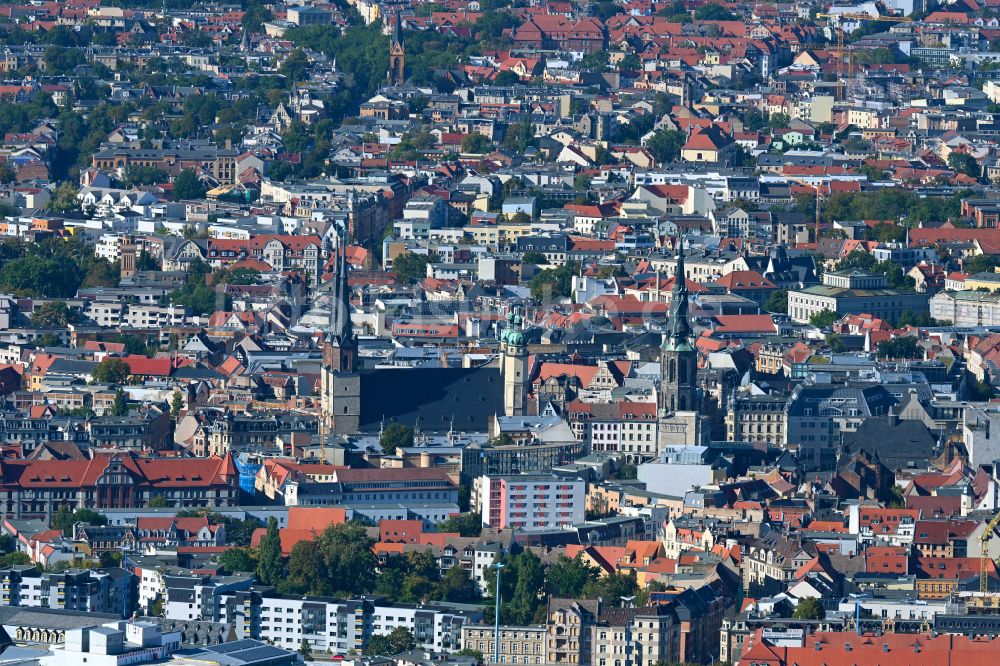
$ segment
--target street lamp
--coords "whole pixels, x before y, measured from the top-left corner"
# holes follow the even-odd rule
[[[633,603],[636,597],[632,595],[630,596],[621,596],[622,601],[626,603],[627,607],[625,629],[625,666],[631,666],[631,612]]]
[[[500,637],[499,630],[501,586],[500,588],[501,576],[501,570],[506,565],[496,560],[491,566],[496,570],[495,608],[494,660],[493,664],[499,664],[499,641]]]

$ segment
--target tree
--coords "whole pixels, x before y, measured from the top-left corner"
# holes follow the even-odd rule
[[[793,613],[793,617],[797,619],[803,619],[820,620],[825,618],[825,611],[819,599],[810,597],[800,600]]]
[[[619,572],[598,578],[588,583],[583,590],[583,595],[588,598],[617,599],[623,596],[631,596],[636,595],[639,589],[635,572],[631,570],[627,575]]]
[[[701,21],[732,21],[737,19],[734,14],[719,4],[706,4],[697,8],[695,12],[695,19]]]
[[[212,272],[210,266],[198,258],[189,264],[186,278],[183,286],[171,293],[170,299],[174,304],[189,307],[196,314],[203,315],[212,313],[217,309],[227,309],[231,304],[231,299],[223,292],[217,293],[213,287],[206,284],[206,277]]]
[[[836,353],[844,352],[846,349],[839,334],[834,333],[830,333],[826,334],[825,339],[826,344],[830,347],[831,352]]]
[[[471,578],[468,572],[459,565],[453,565],[441,578],[433,598],[455,603],[474,603],[480,598],[478,586]]]
[[[124,184],[128,187],[134,187],[140,185],[149,185],[166,182],[169,177],[168,173],[155,167],[130,165],[124,170]]]
[[[165,603],[164,598],[160,595],[158,595],[151,606],[149,612],[152,617],[165,617]]]
[[[40,256],[26,256],[6,262],[0,270],[0,289],[21,296],[36,296],[52,298],[66,298],[73,297],[82,280],[81,267],[70,258],[47,258]]]
[[[993,396],[993,391],[991,385],[985,381],[970,381],[965,383],[964,390],[964,399],[975,402],[981,402],[990,400]]]
[[[478,537],[483,529],[481,513],[475,512],[457,515],[453,515],[436,525],[436,531],[444,533],[458,533],[464,537]]]
[[[206,192],[206,189],[192,169],[183,169],[174,180],[173,185],[173,201],[179,201],[203,198]]]
[[[300,647],[298,651],[299,653],[305,661],[311,661],[313,657],[310,644],[307,639],[302,639]]]
[[[978,162],[974,157],[966,153],[952,152],[948,157],[948,166],[952,169],[956,171],[967,175],[978,180],[981,175],[981,170]]]
[[[166,497],[162,495],[153,495],[148,502],[148,508],[168,508],[168,503]]]
[[[502,71],[497,73],[493,80],[493,85],[504,86],[515,86],[521,82],[521,78],[516,74],[518,73],[508,69]]]
[[[91,262],[81,285],[85,287],[114,287],[118,285],[120,281],[120,266],[112,264],[106,260],[98,258]]]
[[[73,523],[72,518],[72,512],[68,505],[63,504],[58,506],[51,519],[51,525],[52,529],[61,530],[64,535],[71,535]]]
[[[99,558],[99,564],[101,568],[118,568],[121,564],[121,553],[113,551],[104,551]]]
[[[184,406],[184,400],[180,391],[175,390],[172,397],[170,411],[170,415],[172,420],[176,421],[181,410]]]
[[[895,484],[889,489],[889,496],[886,500],[886,506],[889,508],[905,508],[905,499],[902,487]]]
[[[830,326],[835,322],[840,319],[839,315],[835,312],[829,309],[824,309],[810,316],[809,321],[810,324],[818,328],[825,328]]]
[[[490,152],[493,147],[492,142],[485,136],[479,133],[474,132],[463,137],[461,144],[461,149],[463,153],[467,153],[480,154]]]
[[[583,561],[582,556],[578,553],[573,559],[561,554],[554,563],[548,567],[545,575],[547,583],[546,587],[549,594],[563,598],[576,598],[581,597],[587,585],[598,579],[598,571]]]
[[[918,359],[923,356],[923,352],[918,343],[917,338],[910,336],[902,336],[883,341],[878,344],[877,352],[878,358],[905,359]]]
[[[471,648],[464,648],[454,653],[457,656],[467,656],[475,658],[478,664],[482,664],[485,663],[484,655],[481,651]]]
[[[347,523],[329,526],[313,542],[301,542],[294,547],[289,559],[288,576],[278,588],[282,591],[323,596],[350,596],[370,593],[375,587],[375,578],[376,561],[371,550],[375,540],[368,536],[365,526],[353,521]]]
[[[920,327],[926,327],[935,325],[934,321],[930,316],[928,312],[915,312],[910,310],[906,310],[900,315],[896,325],[899,327],[911,326]]]
[[[659,130],[650,137],[646,143],[646,147],[651,151],[659,163],[666,163],[676,161],[680,156],[681,147],[685,144],[686,139],[684,134],[675,130]]]
[[[784,113],[777,113],[769,115],[767,123],[771,129],[782,129],[788,127],[790,120],[789,114]]]
[[[414,432],[413,428],[397,423],[392,423],[384,429],[380,438],[380,446],[387,455],[394,455],[399,448],[409,447],[413,446],[414,440]]]
[[[61,300],[44,302],[31,316],[31,320],[34,325],[40,327],[65,327],[67,324],[75,322],[78,318],[76,313],[70,309],[65,301]]]
[[[114,385],[122,385],[131,373],[130,366],[123,359],[112,357],[105,357],[94,369],[92,374],[93,380],[97,383],[102,383]]]
[[[764,309],[769,312],[787,314],[788,308],[788,290],[784,289],[780,289],[770,294],[765,304]]]
[[[423,280],[427,275],[427,266],[431,261],[431,256],[424,254],[419,254],[411,252],[406,252],[397,256],[393,261],[392,270],[398,280],[405,284],[410,284]]]
[[[221,524],[225,529],[227,543],[234,546],[248,547],[256,530],[265,526],[260,520],[254,517],[249,517],[243,520],[237,518],[216,513],[206,513],[202,510],[194,512],[190,515],[206,515],[210,524],[216,525]],[[186,512],[178,512],[179,517]]]
[[[91,525],[107,525],[107,517],[91,509],[80,509],[74,512],[70,510],[69,505],[60,505],[53,515],[51,522],[52,529],[58,529],[62,531],[65,536],[72,536],[74,525],[78,523],[83,523]]]
[[[579,269],[579,264],[574,261],[570,261],[565,264],[556,268],[543,270],[534,276],[530,283],[532,298],[538,301],[543,302],[553,298],[566,298],[571,295],[572,285],[572,279]]]
[[[516,554],[505,553],[500,559],[504,566],[500,579],[501,611],[501,623],[523,625],[533,622],[542,608],[545,577],[544,570],[538,557],[529,549]],[[496,599],[497,589],[496,568],[489,567],[484,572],[484,576],[490,596]]]
[[[268,519],[267,530],[260,543],[258,550],[257,578],[265,585],[275,585],[282,576],[282,554],[280,537],[277,520],[273,516]]]
[[[254,572],[257,568],[257,562],[251,550],[245,547],[235,547],[228,549],[221,554],[219,558],[219,563],[228,573],[245,572]]]
[[[129,410],[124,391],[119,387],[115,392],[115,396],[110,411],[111,415],[119,417],[126,416],[128,415]]]
[[[152,255],[144,249],[139,252],[136,262],[136,270],[141,271],[156,271],[160,269],[160,265]]]
[[[530,250],[523,253],[521,260],[522,264],[546,264],[547,262],[545,255],[540,252],[534,250]]]
[[[375,656],[392,656],[415,649],[416,645],[416,641],[412,632],[407,627],[396,627],[387,635],[376,635],[372,636],[364,650],[364,655]]]
[[[279,68],[279,73],[286,77],[289,87],[298,81],[302,81],[306,79],[310,64],[308,58],[302,49],[296,48],[286,57]]]

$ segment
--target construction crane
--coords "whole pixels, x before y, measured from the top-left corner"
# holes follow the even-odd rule
[[[815,192],[815,239],[818,248],[821,230],[821,202],[824,196],[820,185],[816,184],[797,178],[789,178],[786,180],[811,189]]]
[[[998,512],[990,521],[980,537],[980,574],[979,578],[980,586],[980,593],[985,594],[989,593],[988,576],[988,566],[990,559],[988,549],[989,542],[994,531],[1000,522],[1000,512]]]
[[[816,15],[821,18],[834,19],[837,38],[838,66],[838,74],[836,84],[836,96],[840,101],[844,99],[845,84],[843,75],[845,59],[848,71],[847,80],[853,79],[853,63],[845,44],[845,31],[840,25],[840,20],[887,22],[895,23],[904,22],[911,22],[911,18],[892,16],[873,16],[863,13],[842,13],[838,14],[820,13]]]

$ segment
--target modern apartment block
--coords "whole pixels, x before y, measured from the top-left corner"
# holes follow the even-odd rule
[[[480,478],[479,495],[483,525],[496,529],[547,529],[568,527],[585,519],[585,503],[586,483],[579,479],[563,479],[548,475],[520,475],[516,476],[484,476]]]
[[[343,655],[352,650],[361,652],[373,636],[389,634],[398,627],[409,629],[416,639],[417,649],[435,652],[451,652],[460,649],[462,629],[465,625],[482,622],[481,606],[443,603],[417,604],[392,604],[381,597],[369,596],[353,599],[341,599],[278,594],[271,588],[252,588],[221,596],[219,604],[213,607],[213,615],[200,618],[233,626],[238,637],[264,640],[278,647],[298,649],[304,641],[315,651]]]
[[[0,600],[4,606],[32,607],[71,610],[121,615],[131,608],[132,573],[123,569],[82,570],[72,569],[57,573],[41,572],[34,566],[17,565],[0,569]]]

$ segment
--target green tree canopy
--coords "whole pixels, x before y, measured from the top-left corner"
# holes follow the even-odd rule
[[[414,429],[399,423],[392,423],[385,427],[380,438],[380,446],[387,455],[394,455],[399,448],[414,446]]]
[[[788,310],[788,290],[784,289],[780,289],[770,294],[765,304],[764,309],[769,312],[787,314]]]
[[[200,199],[204,197],[206,190],[204,186],[192,169],[183,169],[174,180],[173,185],[173,201],[179,201]]]
[[[114,385],[122,385],[131,373],[129,365],[123,359],[112,357],[105,357],[94,369],[92,375],[94,381],[98,383],[104,383]]]
[[[399,281],[405,284],[411,284],[415,282],[422,281],[427,275],[427,265],[433,260],[429,255],[410,252],[406,252],[399,255],[393,260],[392,267],[392,271],[396,276]]]
[[[374,543],[363,524],[352,522],[329,526],[312,542],[301,542],[294,547],[289,560],[288,576],[280,588],[292,592],[328,596],[352,596],[369,592],[374,589],[376,562],[371,549]]]
[[[879,358],[900,359],[918,359],[923,357],[923,350],[919,345],[916,337],[908,336],[895,337],[890,340],[885,340],[878,343],[877,354]]]
[[[825,328],[830,326],[835,322],[839,320],[840,316],[834,311],[828,309],[824,309],[810,316],[809,321],[810,324],[818,328]]]
[[[582,556],[578,554],[573,559],[561,554],[554,563],[549,566],[545,574],[548,592],[554,596],[564,598],[577,598],[582,596],[586,587],[598,579],[599,573],[596,569],[583,561]]]
[[[673,162],[679,159],[681,148],[684,144],[686,140],[684,134],[678,131],[674,130],[663,129],[656,132],[646,141],[646,147],[651,151],[658,162],[663,163]]]
[[[479,536],[482,530],[482,517],[480,513],[475,512],[471,512],[452,516],[436,525],[436,531],[446,533],[458,533],[464,537],[474,537]]]
[[[111,415],[119,417],[128,415],[129,409],[125,393],[123,389],[117,388],[115,392],[115,396],[110,411]]]
[[[281,579],[283,570],[282,561],[282,550],[277,520],[272,516],[268,521],[267,530],[260,542],[258,549],[257,577],[264,585],[274,585]]]
[[[533,277],[530,283],[532,298],[537,301],[544,302],[552,298],[566,298],[571,295],[572,287],[572,279],[579,269],[579,264],[574,261],[570,261],[555,268],[542,270]]]
[[[506,553],[500,557],[500,562],[504,564],[500,577],[501,613],[501,623],[523,625],[534,622],[543,611],[545,574],[540,559],[529,549],[516,554]],[[490,567],[483,571],[490,597],[495,598],[497,593],[497,583],[496,568]]]
[[[820,620],[825,618],[825,611],[819,599],[810,597],[800,600],[793,613],[793,617],[797,619],[803,619]]]
[[[973,178],[978,179],[981,177],[982,173],[979,163],[974,157],[966,153],[952,152],[948,157],[948,166],[957,172],[965,174]]]
[[[702,5],[695,10],[695,18],[700,21],[731,21],[736,20],[736,16],[726,8],[718,4],[712,3]]]
[[[484,135],[474,132],[463,137],[461,144],[461,148],[463,153],[481,154],[490,152],[493,148],[492,142]]]
[[[31,316],[31,320],[34,325],[40,327],[63,327],[70,323],[76,322],[79,318],[76,312],[70,309],[65,301],[61,300],[44,302]]]
[[[547,264],[547,259],[543,253],[533,250],[525,251],[521,258],[522,263],[527,264]]]
[[[235,547],[225,550],[219,557],[219,563],[228,573],[246,572],[251,573],[256,571],[258,563],[251,549],[244,547]]]
[[[66,505],[60,505],[54,513],[51,522],[51,528],[61,530],[65,536],[72,536],[74,524],[83,523],[91,525],[107,525],[107,517],[99,512],[89,509],[79,509],[74,512]]]
[[[412,632],[407,627],[397,627],[386,635],[373,635],[364,649],[364,655],[391,656],[410,651],[416,648],[416,642]]]

